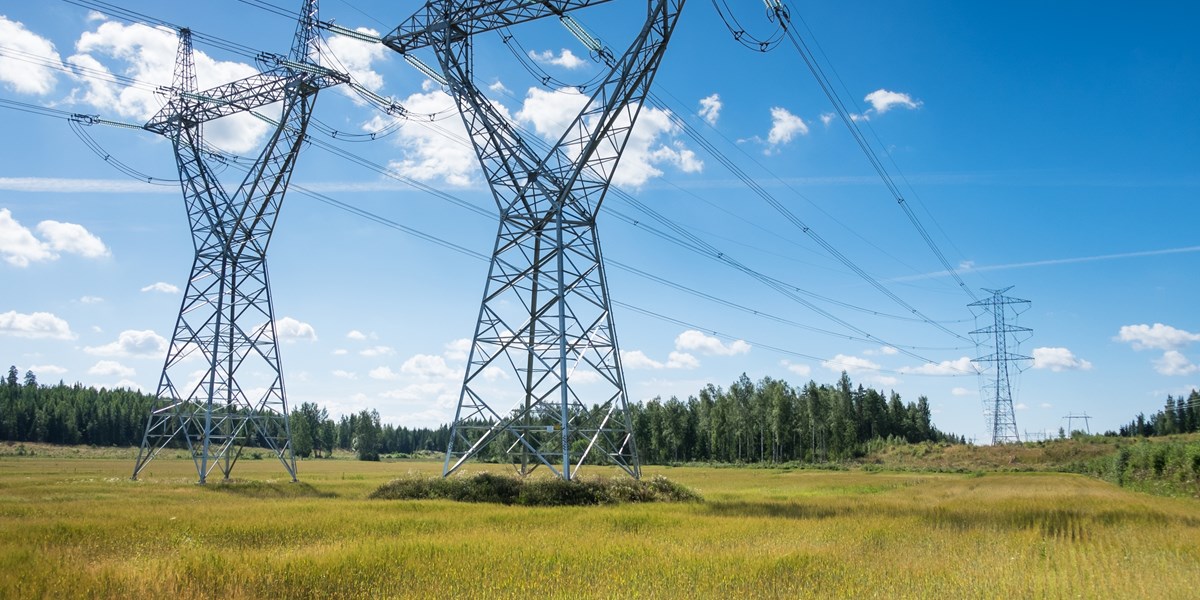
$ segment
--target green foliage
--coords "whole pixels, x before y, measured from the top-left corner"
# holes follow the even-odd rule
[[[364,409],[359,415],[354,429],[353,448],[360,460],[369,461],[379,461],[381,446],[380,439],[382,431],[378,412],[373,410],[369,411]]]
[[[1167,396],[1163,409],[1147,417],[1141,412],[1132,421],[1120,428],[1118,434],[1125,437],[1146,437],[1193,433],[1200,432],[1200,390],[1192,390],[1186,399],[1182,395],[1178,399],[1171,395]]]
[[[1072,470],[1104,479],[1122,486],[1163,495],[1182,495],[1200,498],[1200,440],[1171,439],[1150,441],[1143,440],[1121,446],[1111,454],[1074,465]]]
[[[34,442],[67,445],[126,446],[139,444],[144,431],[146,419],[153,397],[139,392],[126,389],[97,389],[76,384],[69,386],[61,382],[50,386],[39,384],[34,373],[26,371],[24,385],[19,382],[17,368],[12,366],[0,387],[0,440],[19,442]]]
[[[959,441],[933,428],[927,399],[905,404],[894,391],[886,402],[881,392],[854,386],[846,375],[834,386],[820,386],[811,381],[801,389],[769,377],[754,383],[745,374],[725,390],[710,384],[685,401],[673,397],[666,401],[656,399],[630,406],[636,443],[643,464],[671,464],[691,462],[764,464],[815,463],[859,457],[878,445],[878,440],[929,441]],[[153,396],[129,390],[98,390],[78,384],[48,386],[36,384],[36,375],[29,371],[22,386],[16,366],[0,384],[0,440],[72,445],[139,446]],[[293,451],[301,458],[331,456],[335,450],[352,451],[362,460],[378,460],[382,456],[411,456],[444,452],[449,440],[449,428],[410,428],[381,423],[377,412],[367,411],[343,416],[336,422],[316,403],[302,403],[291,411],[289,419]],[[507,462],[501,442],[480,457],[486,461]],[[592,464],[603,460],[592,456]]]
[[[373,499],[440,499],[468,502],[511,504],[531,506],[571,506],[609,504],[659,502],[697,502],[702,500],[699,494],[662,476],[656,476],[648,480],[637,480],[624,476],[608,478],[580,478],[570,481],[554,478],[521,478],[484,472],[468,476],[462,475],[447,478],[412,475],[394,480],[380,487],[369,496]]]
[[[755,384],[744,374],[725,391],[710,384],[685,402],[673,397],[665,402],[658,398],[631,406],[635,437],[643,464],[673,464],[687,462],[748,463],[777,464],[795,462],[817,463],[859,457],[886,440],[914,443],[925,441],[959,443],[961,438],[940,432],[932,423],[929,402],[923,395],[914,403],[906,403],[893,391],[888,402],[880,391],[855,387],[845,372],[835,386],[820,386],[811,381],[802,388],[795,388],[784,381],[766,377]]]
[[[129,446],[140,445],[154,396],[127,389],[98,389],[80,384],[39,385],[35,373],[27,372],[23,385],[17,367],[12,366],[0,383],[0,441],[45,443],[58,445]],[[289,414],[289,421],[294,451],[298,457],[329,457],[337,450],[358,452],[355,440],[361,437],[360,445],[367,460],[377,460],[381,454],[417,454],[435,450],[445,451],[449,428],[417,429],[380,424],[378,414],[370,411],[344,416],[336,422],[329,417],[327,410],[314,403],[302,403]]]

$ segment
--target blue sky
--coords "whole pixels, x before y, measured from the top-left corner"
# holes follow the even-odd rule
[[[973,289],[1015,286],[1010,294],[1033,301],[1019,323],[1035,330],[1020,350],[1037,358],[1016,382],[1019,431],[1056,431],[1066,414],[1088,412],[1093,429],[1110,429],[1200,383],[1200,326],[1195,317],[1200,140],[1200,56],[1189,29],[1199,10],[1186,3],[1058,3],[865,2],[793,4],[804,39],[819,42],[825,67],[936,244]],[[812,299],[832,320],[717,260],[687,250],[645,231],[653,219],[621,197],[610,196],[600,222],[619,334],[631,399],[692,395],[707,382],[725,386],[739,375],[832,383],[845,368],[857,382],[914,399],[928,395],[940,428],[987,440],[976,376],[961,371],[981,350],[925,322],[893,318],[906,310],[828,253],[749,189],[677,124],[686,122],[846,258],[904,301],[961,336],[984,324],[886,189],[791,45],[760,54],[738,46],[707,1],[688,4],[653,88],[664,106],[647,106],[617,178],[623,191],[742,264],[826,299]],[[0,362],[35,371],[42,380],[154,389],[192,258],[179,187],[146,184],[125,176],[86,147],[64,120],[0,108]],[[270,266],[290,403],[318,401],[336,414],[372,407],[393,424],[436,425],[452,417],[487,264],[295,193],[287,199],[271,248]],[[395,178],[351,163],[315,144],[301,157],[294,183],[482,254],[491,251],[495,221],[402,182],[416,180],[494,213],[449,97],[398,56],[380,47],[333,37],[328,52],[364,86],[400,101],[416,118],[396,123],[342,90],[322,91],[314,114],[324,131],[313,136],[390,169]],[[162,102],[150,89],[170,83],[174,36],[64,2],[0,2],[0,99],[142,124]],[[521,126],[554,137],[578,96],[541,86],[494,34],[478,40],[475,77]],[[235,0],[200,3],[128,1],[119,6],[259,50],[286,53],[294,25],[284,18]],[[513,29],[523,54],[562,81],[582,84],[601,72],[585,49],[555,21]],[[148,132],[93,125],[86,130],[109,157],[156,178],[175,177],[170,145]],[[321,18],[385,33],[417,8],[416,2],[325,1]],[[613,48],[623,48],[637,27],[639,3],[621,0],[576,15]],[[251,60],[197,40],[199,84],[205,88],[254,72]],[[252,155],[264,132],[253,119],[207,128],[208,139],[232,154]],[[757,2],[736,13],[747,30],[765,35],[773,29]],[[98,80],[100,70],[138,81],[133,87]],[[346,134],[394,131],[371,142],[349,141]],[[789,324],[729,307],[729,303],[785,319]],[[678,285],[720,299],[723,304],[678,290]],[[635,267],[677,287],[638,275],[622,266]],[[865,332],[882,343],[854,341]]]

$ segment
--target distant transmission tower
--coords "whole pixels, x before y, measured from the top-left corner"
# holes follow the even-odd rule
[[[997,444],[1020,441],[1015,419],[1010,378],[1010,364],[1019,365],[1020,361],[1031,360],[1031,357],[1013,353],[1008,350],[1010,343],[1015,348],[1021,343],[1014,335],[1032,333],[1031,329],[1008,323],[1010,312],[1014,323],[1017,316],[1029,307],[1031,301],[1003,296],[1011,287],[997,290],[985,289],[993,296],[967,305],[971,307],[980,307],[993,317],[993,325],[972,331],[970,335],[987,335],[992,339],[993,353],[973,360],[978,363],[990,362],[995,364],[995,371],[984,375],[985,382],[981,389],[985,418],[992,430],[992,444]],[[1019,372],[1019,366],[1012,367]]]
[[[296,481],[296,467],[292,450],[286,398],[265,254],[301,147],[318,90],[347,81],[346,76],[318,66],[317,1],[305,0],[289,57],[262,54],[259,60],[276,64],[272,70],[197,93],[190,31],[182,28],[169,103],[143,127],[172,141],[196,254],[132,476],[136,479],[150,461],[172,441],[185,444],[194,461],[201,485],[216,466],[227,480],[245,445],[265,445]],[[258,109],[279,102],[283,110],[276,128],[244,180],[232,193],[226,191],[214,174],[215,153],[203,142],[203,124],[219,118]]]
[[[1085,425],[1086,433],[1090,435],[1090,419],[1093,418],[1085,413],[1079,414],[1070,413],[1062,418],[1067,422],[1066,434],[1069,436],[1075,431],[1073,424],[1075,420],[1082,420]]]
[[[542,465],[568,481],[589,456],[602,456],[636,478],[640,472],[596,222],[598,213],[685,0],[650,0],[644,26],[622,57],[614,58],[606,77],[591,90],[591,98],[549,152],[540,153],[474,84],[472,44],[474,35],[547,17],[556,17],[593,52],[607,59],[603,46],[566,13],[602,3],[608,0],[504,0],[500,1],[434,0],[386,36],[383,43],[419,66],[423,64],[409,53],[432,46],[446,85],[456,101],[498,207],[500,222],[460,398],[452,426],[443,472],[448,476],[491,444],[500,444],[523,475]],[[506,381],[512,391],[500,394],[494,389]]]

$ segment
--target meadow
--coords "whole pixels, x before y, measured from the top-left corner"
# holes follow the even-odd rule
[[[390,479],[409,473],[437,473],[440,462],[311,460],[300,462],[300,483],[290,483],[277,462],[245,460],[237,465],[234,482],[197,486],[191,461],[166,456],[153,461],[141,481],[128,480],[133,458],[114,451],[42,450],[33,455],[0,454],[0,597],[369,598],[513,597],[680,598],[998,598],[1194,598],[1200,575],[1200,501],[1141,494],[1081,475],[1036,473],[934,473],[649,466],[647,476],[662,474],[703,494],[704,502],[543,508],[434,501],[368,500],[367,495]],[[588,474],[613,474],[593,467]]]

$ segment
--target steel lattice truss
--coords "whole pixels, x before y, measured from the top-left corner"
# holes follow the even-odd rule
[[[477,88],[472,77],[472,35],[600,4],[608,0],[466,2],[461,0],[433,1],[386,37],[384,43],[401,54],[431,46],[468,130],[499,211],[499,229],[444,466],[446,476],[491,444],[500,444],[524,475],[542,464],[566,480],[590,457],[602,456],[637,478],[640,472],[596,222],[597,215],[685,0],[651,0],[643,28],[623,56],[616,60],[585,106],[549,152],[539,153]],[[510,384],[511,393],[497,393],[492,379]],[[513,392],[520,396],[507,411],[499,402],[512,402]]]
[[[1010,376],[1010,365],[1033,358],[1008,351],[1009,339],[1013,334],[1030,333],[1032,329],[1009,324],[1007,318],[1010,307],[1027,307],[1031,301],[1003,296],[1011,287],[997,290],[985,289],[993,297],[971,303],[969,307],[981,307],[993,316],[993,325],[972,331],[971,335],[990,335],[993,341],[994,353],[977,358],[973,362],[991,362],[995,364],[994,371],[985,376],[985,382],[981,389],[985,419],[992,430],[992,443],[996,444],[1020,441],[1015,419]]]
[[[318,90],[347,80],[344,76],[317,66],[317,1],[305,0],[289,58],[261,56],[277,65],[269,71],[197,93],[190,32],[181,29],[174,84],[168,104],[144,126],[172,140],[195,251],[194,261],[133,474],[134,479],[172,440],[184,443],[194,459],[200,484],[217,465],[227,480],[245,445],[265,445],[281,462],[293,480],[297,479],[266,259],[266,253],[280,207],[297,159]],[[283,108],[276,128],[244,180],[230,193],[220,184],[208,162],[214,158],[203,142],[203,123],[225,116],[250,111],[278,102]]]

